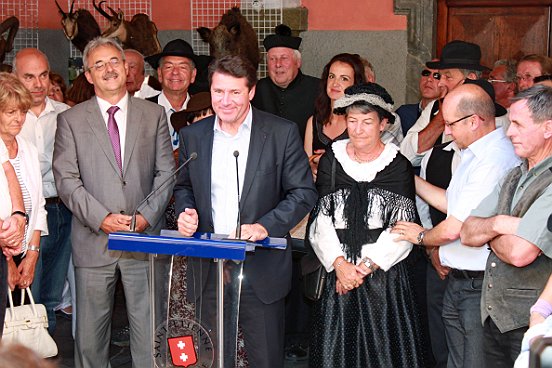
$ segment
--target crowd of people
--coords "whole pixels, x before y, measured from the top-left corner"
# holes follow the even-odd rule
[[[527,367],[529,344],[541,335],[552,335],[552,170],[552,59],[530,54],[518,60],[497,60],[491,68],[481,64],[481,47],[458,39],[445,44],[439,59],[428,60],[419,75],[420,102],[397,107],[386,89],[377,83],[373,65],[355,53],[339,53],[326,63],[319,78],[301,73],[300,40],[284,25],[262,42],[267,52],[267,77],[257,80],[257,70],[240,56],[227,56],[211,61],[205,82],[196,69],[198,57],[186,40],[172,39],[160,53],[146,58],[136,50],[123,50],[117,41],[100,37],[90,42],[83,53],[84,73],[67,88],[63,78],[50,70],[47,56],[36,48],[21,49],[15,56],[12,73],[0,73],[0,247],[0,306],[5,306],[7,292],[30,288],[36,301],[46,306],[50,334],[56,330],[56,310],[72,315],[76,367],[108,367],[114,292],[119,280],[124,290],[129,323],[117,337],[130,344],[133,367],[153,367],[148,255],[108,250],[108,234],[126,230],[155,234],[165,227],[190,237],[197,231],[237,236],[252,242],[271,237],[288,238],[287,250],[259,248],[244,259],[239,316],[240,336],[246,356],[238,364],[254,367],[284,367],[284,360],[307,360],[311,367]],[[182,299],[212,332],[217,275],[214,260],[191,258],[179,264],[174,276],[187,278]],[[301,292],[301,259],[306,253],[318,260],[326,275],[319,300],[306,301]],[[195,159],[175,177],[174,169],[193,155]],[[144,198],[167,180],[169,184],[144,203]],[[156,76],[145,76],[146,61],[156,70]],[[193,85],[210,87],[199,93]]]

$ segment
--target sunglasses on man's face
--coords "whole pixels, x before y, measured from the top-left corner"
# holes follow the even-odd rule
[[[429,77],[430,75],[436,80],[440,80],[441,76],[439,72],[432,72],[429,70],[426,69],[421,72],[421,76],[425,77]]]

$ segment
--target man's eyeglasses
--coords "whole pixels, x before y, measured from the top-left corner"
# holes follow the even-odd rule
[[[429,77],[430,75],[436,80],[440,80],[441,76],[439,72],[433,72],[427,69],[426,69],[421,72],[421,76],[425,77]]]
[[[473,113],[468,115],[467,115],[463,117],[452,122],[445,122],[445,125],[450,128],[455,124],[461,121],[471,117],[478,114]],[[479,117],[482,121],[486,120],[481,117]]]
[[[117,58],[113,58],[106,62],[104,61],[99,61],[95,63],[95,64],[88,68],[88,70],[94,69],[99,72],[103,71],[109,62],[112,68],[116,68],[121,62],[121,60]]]
[[[529,74],[525,74],[527,75],[516,75],[515,80],[517,82],[521,81],[522,80],[526,82],[528,82],[533,81],[535,77]]]

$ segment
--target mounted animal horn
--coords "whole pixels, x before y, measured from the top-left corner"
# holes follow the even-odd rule
[[[59,11],[61,15],[65,17],[66,15],[67,17],[67,13],[65,13],[58,3],[57,0],[55,0],[55,4],[56,4]]]
[[[98,5],[97,3],[96,5],[95,0],[93,0],[93,6],[99,13],[110,21],[113,19],[113,16],[111,16],[102,8],[102,4],[106,2],[105,0],[100,1]],[[107,7],[112,11],[113,11],[109,6]]]

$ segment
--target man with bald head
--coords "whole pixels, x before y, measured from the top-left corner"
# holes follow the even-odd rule
[[[511,143],[502,128],[495,128],[495,105],[491,98],[479,85],[467,84],[457,87],[446,96],[442,105],[445,133],[451,135],[461,151],[461,163],[454,173],[447,190],[432,185],[420,178],[416,177],[416,193],[432,206],[447,214],[447,218],[429,231],[414,223],[399,222],[392,231],[401,235],[397,239],[403,239],[422,246],[436,247],[442,265],[450,267],[449,278],[443,301],[443,316],[447,344],[449,348],[448,367],[484,367],[483,347],[483,329],[481,323],[480,304],[481,292],[486,260],[490,251],[485,247],[479,248],[468,247],[460,242],[460,230],[463,223],[479,202],[489,194],[493,187],[508,171],[519,163]]]
[[[20,133],[22,137],[35,145],[39,154],[39,159],[42,176],[43,193],[46,200],[48,235],[41,237],[40,244],[39,259],[37,263],[32,290],[36,301],[45,305],[48,314],[49,332],[53,334],[56,324],[54,308],[60,304],[71,252],[70,234],[71,228],[71,213],[60,199],[55,186],[52,165],[54,142],[57,126],[57,115],[69,108],[66,104],[55,101],[47,97],[50,87],[49,70],[49,63],[46,55],[36,48],[27,48],[19,51],[15,57],[12,71],[31,93],[33,98],[31,109],[26,113],[25,123]]]

